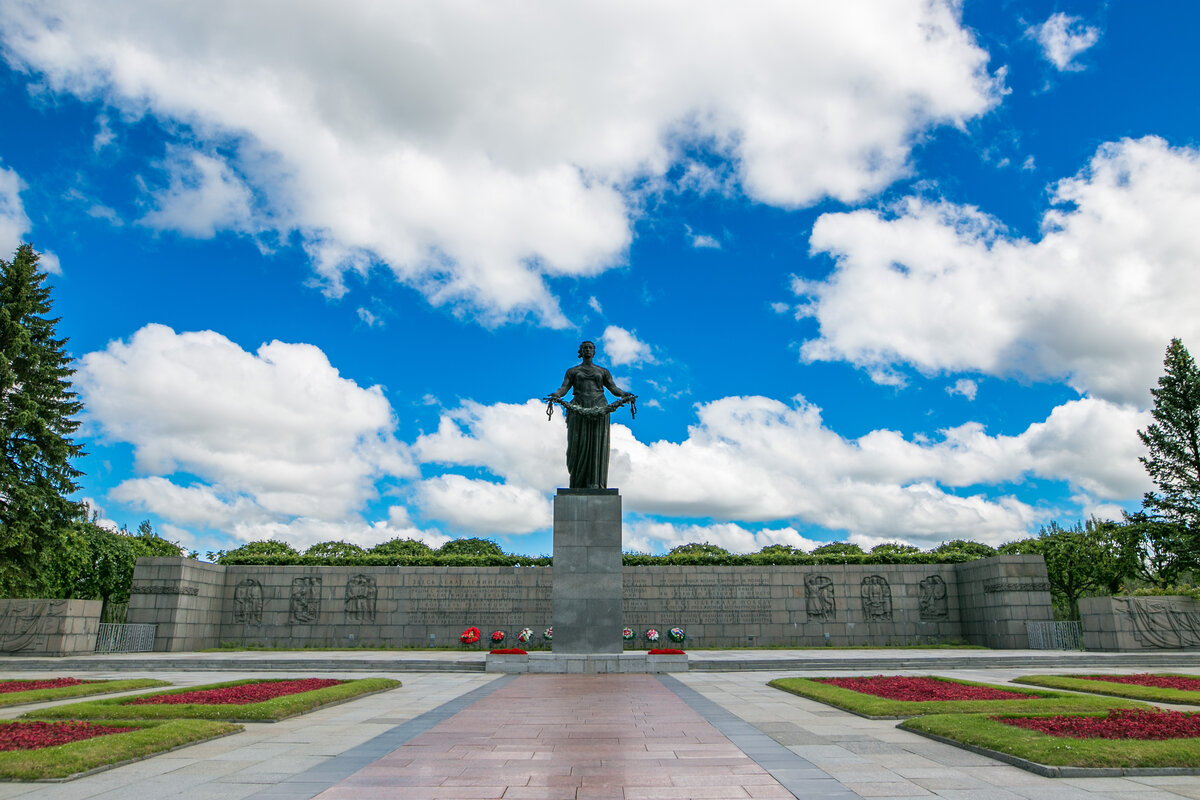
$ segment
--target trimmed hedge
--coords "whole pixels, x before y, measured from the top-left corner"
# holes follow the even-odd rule
[[[814,566],[821,565],[944,564],[962,563],[976,559],[965,554],[899,553],[850,555],[773,554],[730,554],[726,555],[684,554],[651,555],[627,553],[622,556],[623,566]],[[404,556],[369,554],[341,557],[275,555],[223,556],[219,563],[227,565],[278,566],[398,566],[421,567],[491,567],[500,566],[523,567],[552,566],[552,560],[549,556],[489,555],[443,555],[431,553],[417,556]]]

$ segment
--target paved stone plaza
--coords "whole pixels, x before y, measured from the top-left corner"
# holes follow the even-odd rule
[[[274,724],[248,724],[244,732],[65,783],[0,783],[0,799],[271,798],[583,798],[946,798],[950,800],[1171,800],[1200,797],[1200,776],[1072,779],[1049,779],[896,729],[894,721],[868,720],[769,688],[765,682],[780,676],[844,674],[940,674],[973,680],[1003,682],[1031,670],[994,667],[1003,660],[1024,661],[1033,652],[869,650],[874,669],[828,669],[840,659],[860,667],[864,651],[723,651],[703,655],[732,669],[674,675],[518,676],[456,671],[338,671],[330,668],[339,653],[273,653],[274,662],[295,661],[295,671],[254,671],[263,654],[211,653],[220,670],[181,670],[189,654],[142,654],[136,673],[188,686],[240,677],[398,677],[404,687]],[[462,653],[369,654],[383,663],[462,665]],[[2,658],[1,678],[50,677],[64,672],[23,669],[26,659]],[[1173,669],[1195,671],[1200,665],[1195,654],[1175,653]],[[1146,667],[1110,656],[1104,669],[1134,673]],[[733,669],[739,663],[761,664],[772,659],[789,665],[788,670]],[[89,671],[85,677],[130,677],[132,670]],[[815,670],[789,668],[807,659],[821,666]],[[9,707],[0,716],[16,717],[30,707]],[[919,670],[908,669],[917,653],[926,661]],[[1079,666],[1093,660],[1090,654],[1078,653]],[[979,668],[970,666],[970,654],[978,654]],[[320,670],[305,668],[316,655]]]

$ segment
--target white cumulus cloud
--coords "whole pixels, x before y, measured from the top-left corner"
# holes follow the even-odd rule
[[[223,160],[200,152],[179,150],[172,152],[165,166],[169,174],[169,186],[154,193],[155,209],[141,219],[142,223],[155,228],[175,230],[196,238],[210,238],[219,230],[249,231],[252,225],[252,199],[250,190]]]
[[[58,0],[14,0],[0,5],[0,41],[10,62],[56,90],[117,106],[109,119],[154,117],[185,146],[222,156],[194,157],[192,175],[157,192],[158,211],[149,221],[200,236],[218,230],[274,229],[282,240],[301,239],[329,293],[343,292],[345,276],[382,264],[429,299],[489,324],[530,315],[549,325],[567,326],[547,278],[590,275],[624,264],[639,203],[634,185],[659,185],[689,145],[709,147],[735,167],[734,182],[755,201],[786,207],[806,206],[826,197],[857,202],[908,173],[911,144],[926,130],[976,119],[999,101],[1002,79],[987,72],[988,55],[963,25],[957,0],[854,0],[836,3],[608,2],[342,2],[164,4],[148,0],[95,4]]]
[[[618,326],[611,325],[606,327],[602,335],[603,357],[613,367],[646,363],[654,363],[651,347],[638,339],[635,332],[628,331]]]
[[[959,379],[951,386],[946,389],[949,394],[962,396],[972,401],[976,398],[978,390],[978,385],[976,381],[965,379]]]
[[[552,521],[550,504],[542,492],[532,487],[467,478],[459,475],[447,474],[423,481],[417,486],[417,502],[425,516],[448,522],[453,528],[474,534],[524,534],[549,527]]]
[[[405,446],[394,438],[395,418],[379,387],[364,388],[341,376],[316,346],[273,341],[251,353],[213,331],[179,333],[155,323],[136,332],[128,341],[112,341],[106,349],[86,354],[80,361],[76,382],[87,405],[87,419],[105,440],[131,443],[140,477],[128,479],[112,490],[112,498],[149,511],[175,524],[201,526],[230,533],[241,539],[275,537],[306,545],[329,536],[369,543],[378,536],[359,512],[376,495],[378,481],[417,475]]]
[[[1094,499],[1123,500],[1139,496],[1148,486],[1136,457],[1143,452],[1135,431],[1149,421],[1145,412],[1097,399],[1075,400],[1053,410],[1049,417],[1016,436],[990,435],[977,422],[942,431],[938,441],[912,440],[894,431],[877,430],[851,441],[824,426],[819,409],[798,399],[792,406],[764,397],[730,397],[697,406],[697,419],[684,442],[640,442],[625,424],[613,424],[609,484],[621,488],[626,511],[636,514],[713,519],[719,523],[795,520],[847,532],[865,542],[902,539],[930,547],[946,539],[968,538],[997,544],[1020,537],[1047,514],[1001,492],[989,497],[978,488],[1020,481],[1030,476],[1063,482]],[[522,406],[470,404],[444,414],[437,432],[420,438],[413,447],[419,461],[484,469],[516,491],[498,499],[497,519],[515,519],[519,530],[545,513],[543,494],[564,483],[565,430],[561,422],[547,426],[541,405],[534,400]],[[626,546],[645,549],[652,539],[670,547],[696,530],[668,526],[641,533]],[[758,549],[775,539],[748,538],[734,526],[717,532],[731,549]],[[440,492],[455,499],[470,490],[500,494],[491,481],[481,487],[457,477]],[[436,509],[462,526],[466,512],[443,500]]]
[[[888,211],[864,210],[823,215],[815,223],[811,239],[812,250],[831,254],[837,263],[832,275],[821,281],[796,280],[793,288],[806,304],[800,310],[820,323],[819,337],[802,345],[802,356],[808,360],[846,360],[886,379],[898,365],[909,365],[926,374],[966,372],[1039,380],[1065,380],[1082,394],[1145,407],[1161,368],[1162,355],[1172,336],[1200,344],[1200,319],[1193,300],[1200,295],[1200,184],[1200,150],[1172,147],[1157,137],[1103,144],[1084,171],[1053,186],[1052,207],[1044,214],[1040,239],[1032,241],[1010,235],[1001,222],[972,207],[909,198]]]
[[[1057,12],[1040,25],[1029,28],[1028,34],[1036,40],[1042,49],[1044,57],[1060,71],[1080,71],[1084,68],[1075,62],[1076,57],[1092,47],[1099,41],[1100,31],[1097,27],[1084,25],[1080,18]]]
[[[0,257],[9,260],[23,240],[24,236],[30,229],[31,223],[25,211],[20,195],[23,183],[16,171],[9,168],[0,168]]]
[[[659,522],[644,520],[634,520],[625,524],[623,532],[623,548],[627,551],[643,552],[668,551],[673,548],[688,543],[710,543],[736,553],[747,553],[756,552],[769,545],[778,544],[788,545],[803,551],[809,551],[823,543],[805,537],[791,527],[753,531],[735,523],[717,523],[706,525],[677,524],[672,522]]]

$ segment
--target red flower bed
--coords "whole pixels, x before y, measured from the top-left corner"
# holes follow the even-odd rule
[[[1158,688],[1167,688],[1185,691],[1200,691],[1200,678],[1179,676],[1144,674],[1136,674],[1132,675],[1090,675],[1077,677],[1086,680],[1109,682]]]
[[[132,727],[116,727],[101,725],[80,721],[65,721],[63,722],[14,722],[0,725],[0,751],[30,750],[61,745],[105,735],[127,732],[136,729]]]
[[[492,654],[527,654],[526,650],[519,648],[504,648],[502,649],[494,649],[489,652]]]
[[[228,687],[172,694],[155,695],[133,699],[123,704],[138,705],[162,704],[243,705],[271,700],[277,697],[322,689],[343,683],[343,681],[327,679],[301,679],[251,683]]]
[[[668,648],[664,649],[657,648],[648,650],[648,654],[653,655],[681,654],[685,654],[685,651],[680,649],[672,649]]]
[[[1105,717],[1061,716],[1038,718],[1010,718],[992,717],[997,721],[1017,727],[1037,731],[1054,736],[1080,738],[1159,740],[1200,737],[1200,714],[1172,711],[1156,711],[1132,709],[1114,709]]]
[[[815,679],[819,682],[863,693],[900,701],[916,701],[1009,700],[1037,698],[1033,695],[986,687],[965,685],[949,681],[925,677],[875,676],[873,677]]]
[[[41,680],[20,680],[0,681],[0,694],[5,693],[20,692],[36,690],[60,688],[79,685],[86,683],[94,683],[98,681],[85,681],[75,678],[57,678]]]

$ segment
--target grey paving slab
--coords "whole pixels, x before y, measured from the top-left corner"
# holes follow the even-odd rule
[[[395,750],[408,741],[442,722],[515,679],[516,675],[505,675],[485,685],[457,697],[417,717],[402,723],[355,747],[298,773],[293,774],[250,796],[256,800],[308,800],[323,791]]]
[[[845,798],[860,797],[810,762],[695,690],[669,675],[660,675],[659,680],[702,716],[748,756],[770,773],[775,779],[796,797]]]

